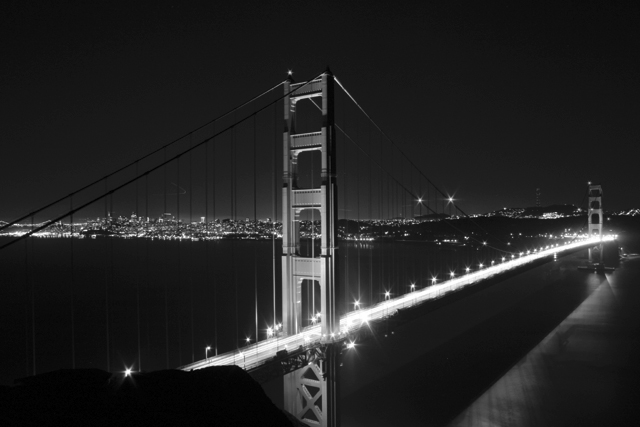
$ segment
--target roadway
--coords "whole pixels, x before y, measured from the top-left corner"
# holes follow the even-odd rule
[[[319,324],[306,327],[302,332],[291,336],[277,336],[248,345],[236,350],[209,357],[204,359],[178,368],[187,371],[211,366],[230,365],[236,365],[244,369],[249,369],[266,362],[276,356],[277,352],[284,349],[293,350],[303,346],[315,346],[323,342],[343,342],[348,336],[367,324],[371,320],[381,319],[393,314],[399,309],[412,306],[428,300],[438,298],[450,292],[456,291],[497,274],[520,267],[542,258],[553,256],[582,247],[598,244],[600,240],[596,237],[582,239],[562,245],[557,244],[520,254],[510,259],[503,258],[501,262],[486,266],[458,277],[452,276],[447,280],[425,288],[394,297],[390,294],[385,294],[385,301],[370,307],[357,309],[340,317],[340,332],[330,337],[322,337]],[[604,236],[603,241],[614,240],[615,236]]]

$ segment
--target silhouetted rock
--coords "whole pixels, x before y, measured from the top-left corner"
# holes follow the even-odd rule
[[[259,385],[243,370],[234,366],[222,366],[188,372],[169,370],[146,373],[135,373],[129,378],[99,370],[62,370],[17,380],[15,387],[0,389],[0,426],[46,425],[85,426],[209,426],[289,426],[293,425],[286,415],[272,404]]]

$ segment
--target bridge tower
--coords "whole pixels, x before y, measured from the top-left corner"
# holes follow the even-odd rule
[[[322,356],[316,359],[308,365],[284,376],[284,408],[308,425],[337,426],[339,421],[337,413],[337,386],[336,353],[340,351],[333,341],[339,335],[339,318],[336,312],[335,279],[336,271],[337,229],[336,225],[337,215],[336,154],[334,119],[334,77],[328,69],[322,76],[308,83],[294,83],[290,77],[284,85],[285,94],[293,93],[284,97],[283,170],[283,193],[282,315],[283,332],[286,336],[302,332],[302,285],[304,280],[310,281],[314,290],[316,281],[320,287]],[[304,257],[300,251],[300,213],[308,208],[320,210],[321,228],[321,249],[319,257]],[[298,188],[298,157],[301,153],[314,150],[321,151],[321,184],[319,188],[303,189]],[[321,97],[322,126],[318,132],[296,133],[296,104],[301,101],[313,102],[316,97]]]
[[[599,258],[599,262],[602,263],[603,259],[602,234],[603,221],[602,196],[602,190],[601,185],[593,185],[589,182],[588,228],[588,232],[590,237],[598,236],[600,241],[599,250],[600,254]],[[594,262],[592,251],[592,248],[589,248],[589,261]]]

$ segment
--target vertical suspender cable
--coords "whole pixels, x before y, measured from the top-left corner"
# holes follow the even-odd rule
[[[137,370],[141,371],[141,348],[140,325],[140,272],[138,268],[136,278],[136,302],[137,324],[137,331],[138,363]],[[136,247],[137,263],[139,267],[140,263],[139,237],[138,233],[140,225],[139,194],[139,182],[136,180],[136,187],[135,208],[137,223],[136,229],[137,231]],[[138,177],[138,161],[136,161],[135,167],[136,175]]]
[[[29,298],[30,294],[29,279],[29,257],[28,244],[31,239],[25,239],[24,242],[25,253],[24,258],[24,263],[25,267],[24,272],[25,285],[24,290],[24,313],[25,335],[25,376],[29,376],[29,307]]]
[[[231,210],[232,216],[231,220],[235,225],[236,219],[236,204],[235,197],[236,161],[235,156],[236,152],[235,141],[235,125],[231,130],[231,136],[232,140],[231,147],[231,159],[232,157],[231,166]],[[238,318],[238,285],[235,262],[235,239],[232,239],[232,266],[233,282],[235,293],[235,333],[236,353],[238,350],[239,327]],[[234,123],[235,121],[235,114],[234,116]]]
[[[216,218],[216,201],[215,197],[216,191],[216,170],[217,172],[216,161],[217,161],[215,149],[216,147],[215,140],[214,138],[212,145],[213,162],[212,183],[212,221],[214,224],[214,229],[218,228],[217,227]],[[214,349],[216,357],[218,355],[217,336],[217,275],[214,274],[213,278],[214,300]],[[214,246],[214,253],[216,252],[215,250],[216,246]],[[215,133],[215,127],[214,129],[214,135]],[[216,259],[215,255],[213,259]]]
[[[109,275],[110,289],[113,289],[115,284],[114,263],[114,254],[113,243],[114,239],[109,236],[109,249],[110,273]],[[113,229],[114,216],[115,210],[113,198],[113,192],[109,195],[110,219],[110,228]],[[108,332],[108,342],[110,346],[108,351],[109,363],[108,365],[111,369],[110,360],[110,351],[111,347],[110,342],[110,335]],[[107,294],[107,308],[108,310],[109,300]]]
[[[272,189],[272,270],[273,292],[273,326],[274,330],[277,323],[276,314],[276,248],[275,244],[276,228],[276,224],[277,220],[276,216],[277,208],[277,191],[276,156],[278,145],[277,108],[277,103],[274,103],[274,147],[272,155],[272,178],[273,182]]]
[[[177,285],[178,283],[178,289],[182,289],[182,265],[181,260],[182,246],[182,231],[180,215],[180,195],[181,191],[180,180],[180,163],[181,155],[176,160],[176,207],[177,211],[176,215],[175,228],[177,232],[177,253],[178,275]],[[181,335],[182,331],[181,312],[180,307],[176,307],[175,311],[177,316],[178,342],[177,348],[178,352],[179,366],[182,365],[182,348]]]
[[[373,182],[373,176],[372,172],[373,166],[371,162],[369,162],[369,204],[368,208],[369,230],[370,235],[372,235],[374,226],[372,208],[372,200],[373,194],[372,190]],[[369,298],[368,303],[370,306],[373,305],[373,293],[372,289],[373,285],[373,240],[371,240],[369,244]],[[371,128],[369,127],[368,139],[369,147],[369,156],[373,159],[373,155],[372,151],[373,149],[373,145],[371,137]]]
[[[194,235],[191,230],[193,222],[193,190],[192,183],[193,167],[192,151],[189,152],[189,222],[186,229],[189,230],[189,257],[188,263],[191,267],[188,267],[190,299],[190,316],[191,340],[192,364],[195,360],[194,326],[194,304],[193,273],[193,239]],[[193,146],[192,135],[190,135],[190,148]]]
[[[253,231],[256,235],[256,241],[253,246],[254,246],[254,297],[255,319],[255,341],[257,345],[259,340],[258,327],[258,304],[257,283],[258,279],[257,266],[257,234],[258,230],[257,223],[257,182],[256,151],[257,147],[256,140],[256,115],[254,115],[253,126],[253,193],[254,223],[254,227]]]
[[[346,228],[345,233],[345,237],[348,237],[350,228],[350,221],[348,213],[348,192],[350,175],[346,171],[346,164],[348,164],[348,145],[345,140],[343,154],[343,170],[345,170],[344,177],[344,212]],[[345,290],[345,305],[344,310],[348,313],[350,305],[350,300],[349,255],[350,248],[349,239],[346,239],[345,246],[345,282],[344,286]],[[346,109],[343,108],[344,113],[343,114],[345,125],[345,131],[347,122],[348,123],[346,115]],[[343,99],[343,107],[344,105],[344,97]]]
[[[110,368],[109,349],[109,312],[108,299],[109,291],[108,266],[107,262],[109,253],[108,250],[108,238],[109,218],[107,201],[108,181],[106,178],[105,181],[104,213],[105,217],[104,222],[105,232],[104,237],[104,246],[105,254],[104,258],[105,278],[105,314],[106,336],[106,358],[107,360],[106,369],[108,372]]]
[[[145,289],[149,290],[149,276],[150,272],[149,265],[149,238],[148,236],[150,227],[149,222],[149,218],[148,203],[149,199],[148,180],[148,173],[145,176],[145,219],[144,217],[145,225]],[[150,343],[149,328],[148,322],[146,327],[147,337],[147,354],[149,354]],[[141,353],[139,359],[139,370],[142,370],[141,361]]]
[[[32,326],[31,330],[32,334],[32,370],[34,377],[36,374],[36,334],[35,330],[36,326],[35,317],[35,285],[36,281],[31,278],[31,322]],[[35,254],[34,243],[32,240],[31,245],[31,258],[35,261]],[[34,227],[34,218],[32,215],[31,220],[32,220],[31,229],[35,228]],[[35,266],[35,262],[33,263]]]
[[[203,236],[205,247],[205,286],[208,286],[209,280],[209,224],[208,209],[209,205],[208,196],[209,172],[208,174],[209,154],[209,143],[205,143],[205,175],[204,184],[205,212],[204,231]],[[210,325],[209,320],[209,310],[206,310],[206,330],[208,335]],[[214,134],[215,132],[215,126],[214,128]]]
[[[165,277],[164,284],[164,295],[165,317],[165,347],[166,369],[169,369],[169,333],[168,310],[168,283]],[[163,221],[163,226],[166,218],[164,214],[167,213],[167,165],[163,166],[164,180],[164,185],[163,198],[164,202]],[[166,244],[163,244],[163,255],[166,254]],[[164,160],[166,163],[166,147],[163,152],[164,152]]]
[[[357,296],[356,300],[360,303],[361,295],[361,243],[360,236],[361,238],[360,197],[360,168],[359,166],[360,162],[356,160],[356,199],[357,221],[357,232],[356,236],[357,254]],[[355,126],[355,137],[357,141],[358,135],[358,124],[356,121]],[[355,310],[355,304],[354,307]]]
[[[72,369],[75,369],[75,321],[74,298],[74,234],[73,232],[74,228],[73,213],[70,216],[70,288],[71,292],[70,299],[71,305],[70,309],[71,313],[71,345],[72,365]],[[74,197],[70,196],[70,211],[73,211],[73,198]]]

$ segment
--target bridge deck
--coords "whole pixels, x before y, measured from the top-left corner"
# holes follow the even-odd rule
[[[285,349],[292,350],[302,347],[317,345],[323,342],[342,341],[369,321],[386,317],[392,314],[398,309],[409,307],[427,300],[440,297],[447,293],[457,290],[499,273],[519,267],[539,259],[578,248],[599,243],[598,237],[594,237],[561,246],[555,246],[510,260],[458,277],[453,277],[446,281],[390,299],[373,306],[352,311],[341,316],[340,325],[341,332],[337,336],[321,338],[319,325],[309,326],[300,333],[295,335],[284,337],[275,337],[252,344],[237,350],[217,355],[180,367],[181,370],[201,369],[209,366],[230,365],[234,364],[247,369],[254,367],[266,362],[276,356],[277,351]],[[613,240],[612,236],[602,238],[604,240]]]

